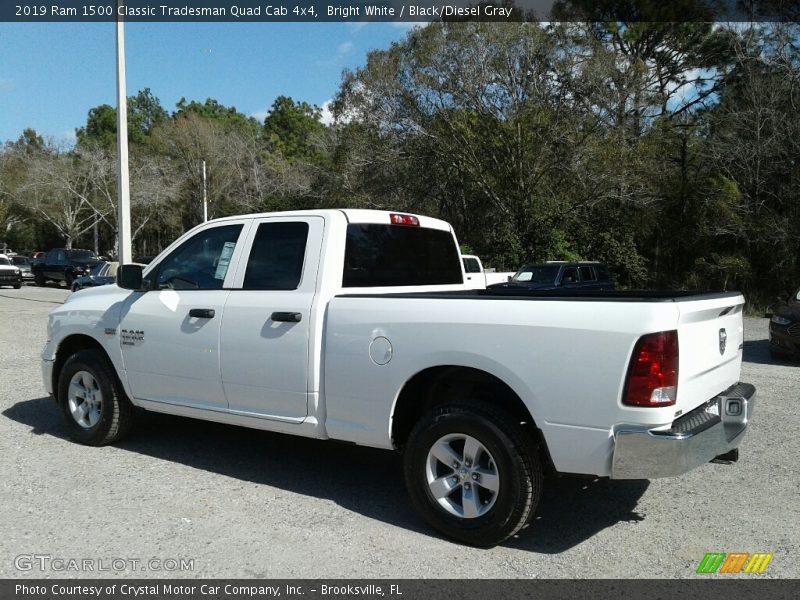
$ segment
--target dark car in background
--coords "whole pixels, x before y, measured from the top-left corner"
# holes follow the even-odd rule
[[[80,277],[76,278],[72,284],[71,289],[74,292],[85,288],[111,284],[116,283],[116,274],[119,264],[118,262],[100,262],[93,266],[87,274]]]
[[[44,286],[49,281],[64,282],[70,290],[75,279],[88,273],[100,260],[92,250],[70,249],[59,248],[48,251],[44,258],[34,262],[32,268],[35,282],[39,286]]]
[[[548,262],[537,264],[528,264],[519,269],[515,275],[507,282],[490,285],[488,289],[497,289],[535,291],[544,291],[560,289],[609,290],[614,290],[614,283],[608,268],[603,264],[595,262]]]
[[[779,307],[771,317],[769,328],[769,349],[772,356],[776,358],[800,358],[800,289],[795,294],[789,298],[785,305]]]

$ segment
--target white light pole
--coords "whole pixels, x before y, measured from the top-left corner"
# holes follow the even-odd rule
[[[204,222],[208,221],[207,191],[206,172],[206,162],[204,159],[202,162],[203,192],[203,208]]]
[[[124,25],[118,9],[117,16],[116,44],[117,64],[117,137],[118,159],[118,260],[120,264],[132,263],[130,211],[130,198],[128,152],[127,101],[126,91]],[[118,6],[124,6],[124,0],[118,0]]]

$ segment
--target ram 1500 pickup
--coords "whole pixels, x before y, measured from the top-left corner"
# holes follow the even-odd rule
[[[72,249],[53,249],[47,253],[44,258],[33,262],[31,269],[36,285],[45,286],[48,280],[59,282],[63,280],[70,290],[75,279],[82,276],[90,271],[92,267],[100,261],[93,251]]]
[[[412,504],[433,527],[451,539],[478,546],[493,546],[519,531],[533,515],[540,497],[544,471],[635,480],[678,475],[721,456],[733,460],[752,412],[756,389],[740,380],[743,298],[739,293],[523,292],[468,289],[454,231],[446,222],[421,216],[376,211],[320,210],[231,217],[205,223],[182,236],[147,266],[123,265],[114,285],[79,291],[50,313],[42,364],[45,387],[54,396],[71,439],[90,445],[113,444],[130,429],[136,408],[404,452],[404,475]]]

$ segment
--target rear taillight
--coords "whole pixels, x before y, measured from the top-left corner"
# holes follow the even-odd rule
[[[625,405],[648,407],[657,407],[673,405],[676,401],[678,378],[678,332],[673,330],[645,335],[638,340],[634,349],[629,367],[623,401]]]
[[[391,213],[390,216],[390,222],[395,225],[416,226],[418,227],[420,224],[418,219],[416,216],[403,214]]]

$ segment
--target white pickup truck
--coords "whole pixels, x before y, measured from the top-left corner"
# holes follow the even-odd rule
[[[79,291],[50,313],[42,365],[45,387],[54,395],[72,439],[92,446],[113,443],[129,430],[137,408],[274,431],[404,451],[404,474],[412,503],[432,526],[451,539],[478,546],[493,546],[514,534],[532,517],[540,497],[544,472],[638,479],[678,475],[714,459],[733,461],[753,409],[755,388],[739,381],[743,342],[742,297],[739,293],[687,294],[604,292],[577,293],[471,290],[467,284],[455,234],[446,222],[421,216],[362,210],[319,210],[231,217],[205,223],[180,237],[147,267],[124,264],[114,285]]]
[[[473,255],[462,255],[462,261],[465,272],[465,278],[468,286],[472,289],[484,289],[490,285],[507,282],[517,273],[513,272],[497,272],[493,270],[488,271],[484,269],[481,259],[477,256]]]

